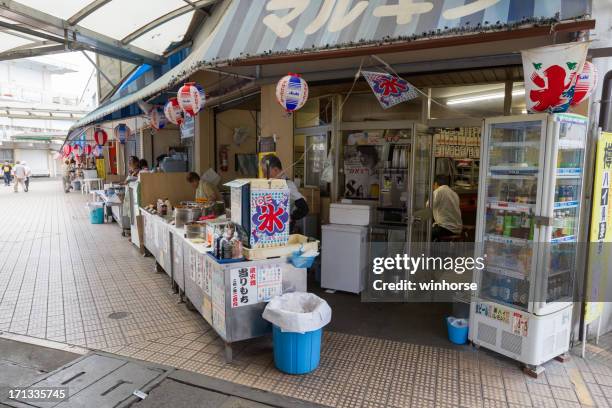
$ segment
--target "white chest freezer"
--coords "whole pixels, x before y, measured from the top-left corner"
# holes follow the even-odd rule
[[[364,288],[368,262],[368,244],[367,239],[368,227],[362,226],[328,224],[322,226],[322,257],[321,286],[326,289],[330,289],[354,293],[360,293]]]

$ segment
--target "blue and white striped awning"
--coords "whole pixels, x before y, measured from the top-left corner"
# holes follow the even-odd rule
[[[76,123],[73,128],[82,127],[135,102],[145,99],[177,84],[182,80],[200,69],[234,64],[255,57],[311,53],[336,49],[353,48],[375,44],[390,44],[484,32],[491,32],[586,18],[589,0],[368,0],[227,0],[216,10],[223,15],[207,19],[203,29],[211,32],[201,44],[194,44],[192,52],[185,60],[155,81],[131,94],[103,105]]]

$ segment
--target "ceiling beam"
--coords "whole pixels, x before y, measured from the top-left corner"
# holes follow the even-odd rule
[[[38,47],[10,50],[0,53],[0,61],[3,61],[41,56],[62,53],[66,52],[65,46],[61,44],[57,45],[54,45],[43,47],[38,46]]]
[[[120,41],[124,44],[128,44],[145,34],[162,25],[180,16],[188,13],[194,10],[198,10],[209,5],[213,4],[218,0],[201,0],[194,2],[189,2],[189,5],[174,10],[152,21],[129,34]]]
[[[67,20],[67,23],[72,26],[77,24],[91,14],[108,3],[113,0],[96,0],[90,2],[83,8],[76,13]]]
[[[69,47],[75,45],[80,49],[85,49],[114,58],[138,64],[146,63],[152,65],[158,65],[164,62],[163,57],[131,45],[124,44],[120,41],[77,25],[71,26],[67,21],[26,6],[13,0],[1,0],[0,5],[0,17],[4,18],[19,24],[23,24],[31,28],[29,34],[36,35],[42,38],[56,41],[59,36]],[[23,27],[10,27],[18,31],[25,32]]]
[[[42,40],[38,41],[34,40],[30,43],[26,44],[9,49],[2,52],[3,53],[28,49],[34,49],[36,48],[54,44],[58,44],[57,43],[53,41]]]

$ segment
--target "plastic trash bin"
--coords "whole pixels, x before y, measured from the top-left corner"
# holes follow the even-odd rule
[[[90,219],[90,223],[93,224],[103,224],[104,222],[104,207],[103,203],[89,203]]]
[[[314,370],[318,367],[320,360],[322,329],[331,319],[331,310],[326,301],[313,294],[298,292],[294,292],[273,298],[266,307],[262,317],[273,324],[273,346],[275,367],[286,374],[305,374]]]
[[[466,343],[468,339],[468,333],[469,327],[467,319],[460,319],[453,317],[447,317],[446,319],[448,332],[448,336],[450,341],[455,344],[462,345]]]

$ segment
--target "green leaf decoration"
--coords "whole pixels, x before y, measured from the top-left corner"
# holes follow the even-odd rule
[[[536,70],[540,70],[542,66],[542,63],[534,63],[532,64],[533,66]]]
[[[577,62],[567,62],[566,64],[570,70],[574,70],[576,68],[577,64]]]

